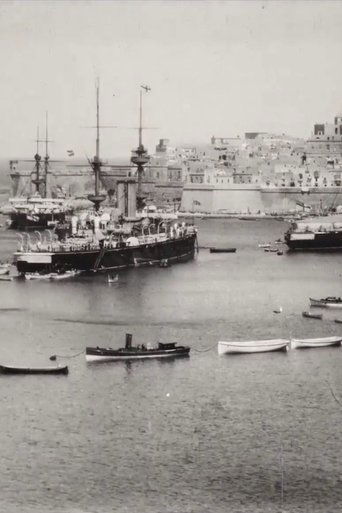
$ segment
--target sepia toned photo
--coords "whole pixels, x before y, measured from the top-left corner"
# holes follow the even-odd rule
[[[0,0],[0,316],[1,340],[0,363],[0,513],[339,513],[342,509],[342,128],[342,0],[235,0],[126,0]]]

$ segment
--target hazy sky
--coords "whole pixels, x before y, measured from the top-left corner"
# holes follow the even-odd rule
[[[160,137],[170,138],[172,144],[208,141],[211,135],[231,136],[257,130],[283,132],[305,137],[309,135],[314,122],[330,121],[336,112],[342,110],[342,1],[290,2],[249,1],[231,2],[195,1],[135,2],[131,1],[77,2],[60,1],[0,2],[0,107],[1,117],[0,140],[0,157],[32,156],[37,123],[44,129],[45,111],[49,111],[52,157],[66,157],[66,150],[72,148],[78,156],[93,155],[95,148],[95,131],[83,127],[95,124],[95,78],[99,75],[101,83],[101,123],[124,127],[135,126],[138,120],[138,93],[140,84],[147,83],[153,89],[145,98],[145,124],[159,128],[145,132],[144,139],[151,152]],[[101,152],[103,157],[127,155],[138,139],[136,131],[123,129],[103,130]]]

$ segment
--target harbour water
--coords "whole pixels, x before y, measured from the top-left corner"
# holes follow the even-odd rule
[[[9,513],[108,513],[220,513],[297,512],[338,513],[342,507],[341,438],[342,402],[342,349],[336,348],[281,353],[218,357],[216,341],[287,337],[311,337],[340,335],[342,327],[332,321],[342,314],[337,311],[324,312],[323,321],[302,318],[301,312],[308,309],[308,297],[342,296],[342,254],[265,253],[257,243],[273,241],[283,236],[286,224],[276,221],[198,220],[200,246],[220,245],[238,248],[236,254],[212,254],[202,248],[195,261],[166,268],[142,268],[120,273],[118,283],[108,284],[105,276],[82,277],[71,281],[51,282],[17,281],[0,283],[1,363],[24,365],[48,364],[50,355],[76,355],[71,359],[57,358],[69,364],[69,376],[0,376],[1,413],[0,417],[1,487],[0,510]],[[82,352],[87,345],[121,347],[127,332],[132,333],[134,342],[175,341],[192,347],[190,359],[87,365]],[[16,233],[3,230],[0,234],[0,259],[9,258],[16,246]],[[273,313],[281,305],[282,314]]]

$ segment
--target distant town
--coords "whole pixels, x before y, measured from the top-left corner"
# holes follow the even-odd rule
[[[177,210],[205,212],[229,211],[234,212],[281,212],[293,209],[312,209],[333,208],[338,206],[342,180],[342,114],[337,114],[331,123],[315,123],[312,132],[306,140],[283,134],[260,132],[246,132],[243,136],[225,137],[213,135],[206,145],[187,145],[175,147],[169,139],[160,139],[145,168],[141,186],[146,202]],[[51,164],[50,196],[83,196],[93,187],[92,170],[87,163],[79,162],[72,152],[66,164]],[[120,163],[108,161],[101,171],[101,184],[109,199],[114,203],[117,180],[135,176],[135,170],[127,157],[127,162]],[[12,182],[12,196],[17,197],[32,193],[32,175],[35,169],[30,169],[23,162],[12,160],[9,165]]]

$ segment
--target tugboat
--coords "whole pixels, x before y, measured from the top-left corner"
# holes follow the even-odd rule
[[[139,146],[131,162],[137,166],[138,182],[138,196],[136,189],[136,179],[132,176],[117,182],[118,213],[113,211],[108,217],[101,216],[100,205],[105,200],[105,195],[101,194],[99,189],[101,166],[99,151],[99,87],[97,83],[97,126],[96,155],[91,163],[95,176],[95,192],[87,197],[94,205],[94,210],[86,219],[75,216],[71,217],[71,222],[66,233],[61,231],[59,240],[52,236],[40,237],[36,240],[28,236],[25,239],[22,235],[18,250],[14,255],[14,261],[20,274],[31,273],[47,273],[71,270],[87,272],[103,272],[147,265],[157,265],[166,260],[169,264],[188,261],[194,258],[197,241],[197,229],[192,225],[177,222],[177,215],[155,211],[151,213],[145,210],[137,211],[137,201],[141,203],[141,175],[144,171],[144,165],[148,159],[141,140],[141,115],[139,133]]]
[[[132,334],[126,334],[126,342],[124,348],[114,349],[110,348],[90,347],[86,348],[86,358],[87,362],[104,361],[130,360],[152,358],[164,358],[185,357],[189,356],[190,351],[190,347],[186,346],[177,346],[176,342],[164,343],[159,342],[157,347],[148,347],[143,344],[136,346],[132,346]]]

